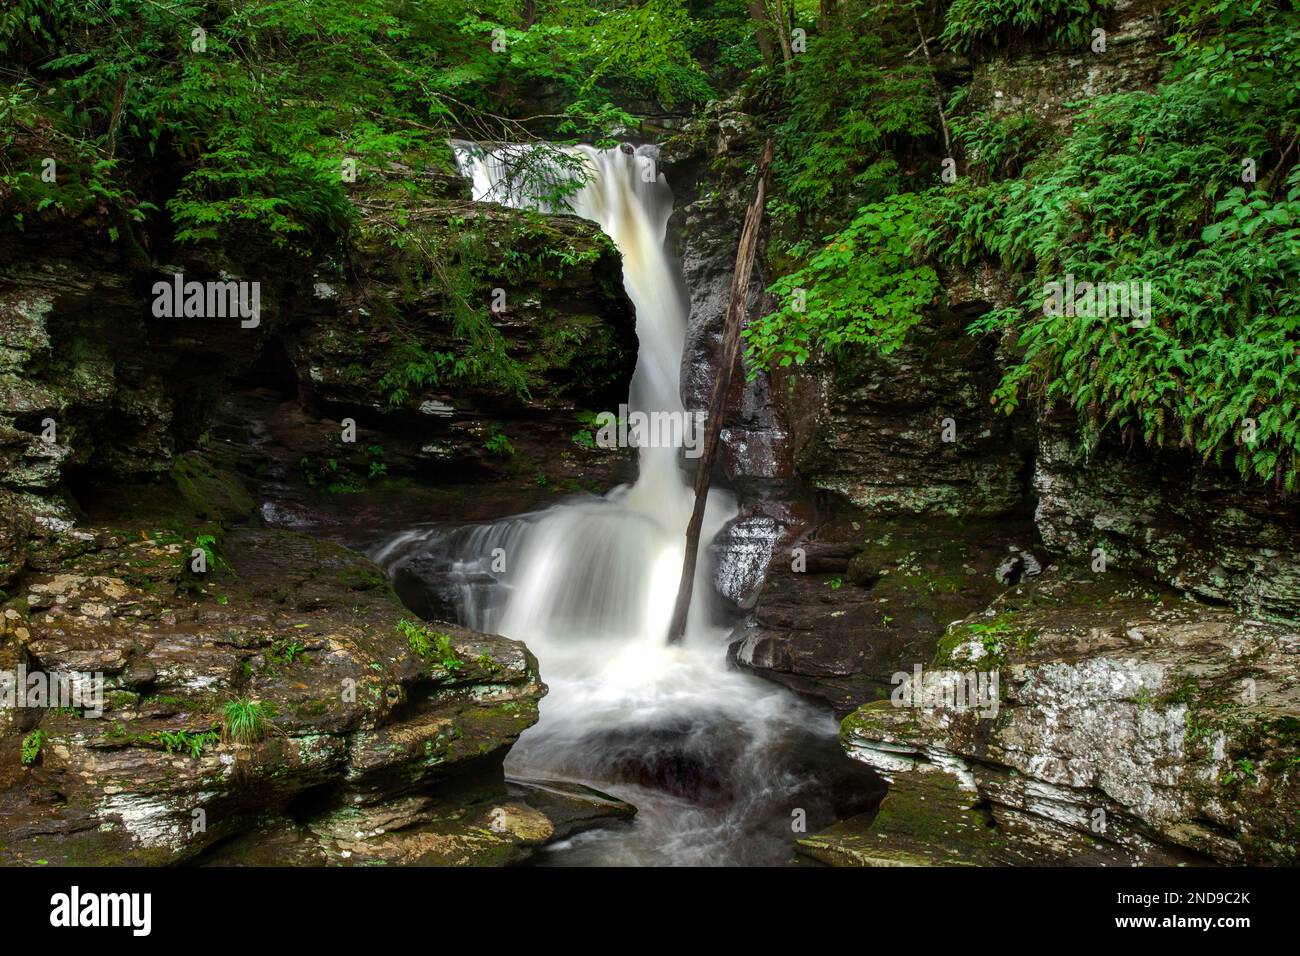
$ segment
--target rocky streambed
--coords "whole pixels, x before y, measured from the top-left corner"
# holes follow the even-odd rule
[[[534,721],[545,690],[532,655],[519,643],[445,624],[419,626],[425,642],[411,640],[412,619],[372,562],[340,546],[283,530],[247,528],[224,534],[207,575],[190,572],[190,541],[163,527],[125,520],[113,528],[87,528],[88,549],[51,572],[31,574],[4,607],[5,669],[102,674],[106,684],[101,714],[56,707],[6,711],[3,858],[9,864],[208,863],[487,864],[521,859],[529,849],[600,820],[631,815],[632,807],[579,787],[504,780],[501,764],[513,741]],[[245,734],[232,721],[231,708],[254,708],[257,726]]]

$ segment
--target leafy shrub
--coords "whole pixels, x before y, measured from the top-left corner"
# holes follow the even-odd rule
[[[805,363],[816,350],[823,349],[833,358],[863,348],[886,353],[903,344],[909,330],[923,319],[923,309],[935,299],[941,286],[931,265],[918,264],[914,244],[919,234],[918,212],[922,207],[922,194],[906,193],[862,208],[847,229],[826,239],[826,244],[810,258],[805,267],[776,281],[768,290],[782,303],[776,311],[752,322],[744,333],[751,376],[773,361],[780,366]]]
[[[20,761],[23,766],[32,766],[38,760],[45,737],[44,732],[38,728],[25,735],[21,744]]]
[[[1029,35],[1043,39],[1054,46],[1084,47],[1089,40],[1092,29],[1101,24],[1101,12],[1110,5],[1109,0],[953,0],[946,12],[941,40],[949,49],[964,53],[980,46],[1001,46],[1018,37]]]

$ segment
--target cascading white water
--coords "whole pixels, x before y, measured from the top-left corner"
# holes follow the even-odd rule
[[[522,640],[537,654],[550,692],[542,703],[539,723],[524,734],[509,756],[507,770],[520,776],[560,776],[587,782],[629,799],[641,810],[631,834],[592,833],[571,840],[569,861],[609,863],[773,862],[790,838],[787,809],[772,817],[772,808],[807,786],[808,778],[789,772],[791,740],[834,740],[835,722],[776,686],[726,667],[726,628],[714,624],[709,560],[702,554],[684,642],[672,647],[665,642],[683,561],[685,530],[694,501],[676,447],[641,447],[638,480],[604,495],[466,531],[401,535],[375,554],[391,571],[422,549],[448,550],[463,624]],[[679,377],[687,314],[663,241],[673,199],[651,149],[574,147],[567,152],[586,171],[585,182],[568,200],[572,212],[597,223],[622,251],[625,288],[635,308],[639,351],[628,403],[632,410],[683,413]],[[456,157],[476,199],[547,209],[538,193],[516,177],[522,147],[483,148],[458,143]],[[710,494],[701,542],[706,545],[737,511],[733,495],[716,489]],[[484,573],[488,555],[497,547],[506,552],[506,572],[496,578]]]
[[[693,492],[679,468],[679,448],[641,447],[638,479],[594,504],[554,509],[524,538],[507,579],[511,592],[498,626],[503,634],[524,634],[554,661],[587,637],[602,641],[605,655],[615,647],[656,657],[663,648],[682,567],[685,528],[693,505]],[[575,148],[568,153],[580,163],[586,182],[567,199],[572,212],[594,222],[613,239],[623,256],[625,289],[634,306],[639,349],[628,402],[630,411],[670,413],[685,418],[678,379],[687,317],[663,243],[673,200],[649,150]],[[474,199],[540,205],[512,174],[518,169],[519,147],[491,151],[460,149],[461,170],[473,181]],[[734,499],[721,492],[711,495],[702,540],[707,541],[735,512]],[[701,601],[688,622],[688,632],[697,638],[704,629],[707,602]],[[696,584],[708,594],[707,568],[702,568]]]

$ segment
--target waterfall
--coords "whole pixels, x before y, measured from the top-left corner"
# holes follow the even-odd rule
[[[790,748],[801,748],[799,759],[829,741],[833,748],[836,725],[827,713],[809,707],[784,690],[726,666],[727,628],[716,620],[710,561],[702,554],[684,642],[670,647],[665,639],[678,587],[693,494],[676,447],[639,447],[637,480],[607,493],[479,527],[407,532],[380,548],[375,559],[394,573],[421,556],[440,553],[461,623],[524,641],[537,656],[550,691],[541,704],[540,720],[513,747],[506,768],[515,775],[579,779],[632,801],[641,810],[631,834],[593,833],[574,839],[573,861],[609,863],[778,862],[788,853],[790,798],[811,806],[810,774],[792,772]],[[651,147],[600,149],[583,146],[564,149],[572,168],[544,167],[541,185],[554,185],[579,168],[585,175],[564,209],[597,223],[622,252],[625,289],[635,308],[639,349],[628,402],[631,411],[684,413],[679,382],[687,318],[677,266],[665,252],[665,233],[673,198]],[[515,175],[526,159],[524,148],[454,144],[462,174],[472,181],[474,199],[562,212],[543,197],[538,178]],[[710,494],[701,540],[706,545],[737,511],[733,495],[716,488]],[[505,557],[505,570],[490,568],[493,553]]]
[[[693,490],[680,465],[681,449],[648,445],[638,449],[638,478],[595,501],[558,507],[544,513],[506,556],[505,583],[509,595],[493,625],[505,635],[527,636],[528,644],[551,661],[589,656],[588,641],[599,641],[603,658],[613,651],[658,658],[666,637],[683,563],[685,530],[693,504]],[[679,381],[687,312],[679,290],[678,271],[665,252],[665,234],[673,197],[656,165],[654,148],[600,150],[582,145],[565,150],[584,182],[567,199],[571,212],[598,224],[622,252],[625,289],[635,308],[639,348],[628,401],[629,412],[668,413],[685,421]],[[536,176],[520,177],[522,147],[500,147],[491,151],[460,144],[457,153],[462,172],[473,182],[474,199],[546,207],[537,197]],[[717,646],[709,624],[710,569],[704,560],[697,576],[697,594],[688,624],[688,639]],[[702,541],[708,542],[736,512],[734,497],[721,489],[710,494]]]

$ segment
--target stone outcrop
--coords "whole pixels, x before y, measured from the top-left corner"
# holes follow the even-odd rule
[[[213,566],[202,576],[189,570],[196,539],[182,532],[136,526],[88,529],[94,546],[58,571],[30,574],[2,609],[4,670],[50,673],[100,673],[106,683],[101,707],[59,706],[8,708],[0,799],[5,863],[105,864],[178,862],[458,863],[507,861],[587,821],[631,812],[608,797],[520,785],[508,791],[500,766],[510,745],[534,720],[544,691],[533,656],[517,642],[440,623],[416,624],[402,608],[378,567],[354,552],[290,532],[245,528],[206,542]],[[241,731],[234,717],[242,710],[255,724]]]
[[[847,751],[895,781],[878,819],[847,824],[807,844],[816,856],[857,863],[1193,862],[1294,863],[1300,844],[1294,814],[1300,783],[1296,760],[1300,715],[1297,676],[1300,642],[1293,629],[1196,604],[1132,578],[1052,567],[1032,584],[1011,590],[984,612],[952,626],[931,666],[928,688],[972,671],[999,675],[997,707],[980,709],[949,691],[946,699],[919,697],[920,706],[866,705],[844,721],[841,737]],[[951,830],[974,835],[957,850],[941,836]]]
[[[1108,565],[1137,571],[1208,601],[1238,606],[1245,613],[1300,620],[1300,503],[1265,485],[1246,485],[1236,474],[1179,453],[1155,453],[1140,448],[1124,449],[1108,443],[1089,454],[1078,443],[1070,423],[1054,416],[1041,422],[1034,481],[1037,497],[1036,522],[1045,544],[1053,551],[1091,562],[1095,550],[1104,555]]]
[[[839,494],[854,506],[878,515],[996,516],[1024,509],[1032,447],[1016,419],[997,414],[989,400],[1001,374],[994,350],[987,344],[964,334],[959,319],[939,316],[931,325],[918,329],[907,345],[886,356],[871,356],[854,369],[812,368],[791,377],[786,388],[778,392],[788,412],[799,471],[816,487]]]
[[[991,55],[976,65],[970,87],[970,102],[974,108],[998,114],[1026,115],[1067,128],[1075,111],[1070,106],[1104,94],[1152,87],[1162,75],[1164,64],[1160,56],[1164,46],[1160,10],[1169,5],[1167,0],[1117,0],[1104,12],[1105,51],[1092,51],[1093,37],[1076,49],[1045,47],[1019,50],[1015,56]]]
[[[625,401],[637,350],[634,315],[622,287],[620,257],[596,225],[572,216],[538,217],[494,204],[447,203],[411,222],[410,230],[443,244],[444,268],[464,270],[460,286],[449,297],[432,277],[412,291],[410,280],[428,266],[396,255],[387,244],[373,242],[355,250],[352,267],[363,279],[321,277],[283,337],[285,357],[298,385],[295,398],[313,416],[329,420],[334,432],[313,458],[330,457],[365,474],[369,464],[349,461],[380,441],[387,471],[437,478],[453,472],[460,481],[585,478],[612,484],[626,456],[573,440],[585,427],[580,415],[616,408]],[[518,389],[491,378],[493,371],[468,369],[459,357],[464,348],[463,309],[488,310],[497,289],[502,306],[490,314],[503,361],[513,362],[521,376]],[[342,447],[336,423],[346,416],[358,422],[358,438],[352,449]],[[300,428],[296,438],[310,446],[321,438]]]
[[[325,257],[311,260],[256,246],[174,251],[152,267],[81,238],[75,229],[0,239],[0,532],[0,589],[14,583],[27,567],[42,570],[84,549],[88,541],[75,525],[104,485],[163,479],[180,452],[202,447],[244,469],[246,479],[278,481],[284,504],[271,518],[306,526],[313,497],[378,491],[410,477],[444,480],[451,469],[468,486],[510,497],[517,512],[558,492],[611,484],[628,473],[630,456],[583,441],[583,413],[617,405],[626,395],[636,350],[633,316],[621,286],[618,254],[594,225],[568,216],[540,221],[522,212],[462,202],[463,183],[425,175],[420,207],[405,232],[440,242],[440,267],[450,273],[456,289],[378,241],[357,249],[346,268]],[[242,328],[239,319],[156,318],[152,309],[152,283],[180,272],[190,281],[235,279],[261,282],[261,315],[256,327]],[[464,369],[456,298],[485,311],[496,288],[505,290],[505,309],[491,316],[502,354],[523,370],[520,391],[480,381]],[[362,216],[383,216],[382,185],[356,197]],[[356,421],[355,441],[343,441],[343,419]]]
[[[1024,548],[1034,536],[1028,521],[962,521],[940,518],[879,519],[861,512],[847,511],[819,522],[817,529],[771,563],[763,590],[749,621],[733,633],[729,656],[737,665],[783,684],[804,695],[823,700],[842,716],[867,701],[889,695],[892,675],[929,659],[948,624],[985,606],[1005,588],[996,573],[1018,540]]]

